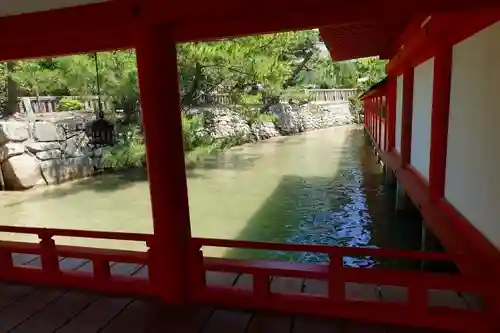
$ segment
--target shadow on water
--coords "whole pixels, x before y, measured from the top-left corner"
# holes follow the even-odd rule
[[[415,230],[415,223],[405,223],[401,220],[408,217],[394,214],[394,191],[383,186],[382,170],[369,146],[365,144],[362,130],[351,132],[343,148],[339,151],[340,161],[338,172],[332,172],[332,177],[307,177],[292,175],[285,175],[273,192],[248,221],[246,226],[236,238],[240,240],[279,242],[299,244],[315,244],[360,247],[376,247],[406,249],[418,249],[419,240],[415,241],[415,237],[420,235],[420,229]],[[224,257],[235,258],[270,259],[301,262],[327,262],[327,255],[316,253],[295,253],[272,251],[260,251],[245,249],[228,249]],[[411,265],[405,262],[363,257],[344,257],[346,266],[359,267],[383,266],[400,267]]]
[[[49,199],[57,199],[78,194],[83,191],[93,191],[98,193],[109,192],[126,189],[138,182],[143,182],[147,181],[147,173],[145,169],[138,168],[117,172],[107,172],[88,178],[44,189],[43,192],[30,196],[30,201],[43,201]],[[5,207],[10,207],[24,204],[23,201],[18,202],[13,202],[5,204]]]

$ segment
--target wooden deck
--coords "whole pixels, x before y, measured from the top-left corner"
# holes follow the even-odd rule
[[[344,320],[333,320],[268,313],[256,313],[234,310],[213,308],[209,306],[199,307],[181,310],[169,308],[157,300],[120,297],[93,294],[79,291],[47,288],[3,283],[0,287],[0,332],[32,333],[61,332],[81,333],[88,332],[187,332],[219,333],[228,332],[241,333],[264,332],[318,333],[323,332],[336,333],[401,333],[405,332],[422,333],[432,331],[423,329],[418,330],[399,327],[391,327],[368,323],[361,323]],[[321,281],[286,278],[274,278],[271,283],[272,292],[291,292],[324,293],[326,287]],[[390,289],[374,286],[352,284],[346,287],[346,298],[367,299],[374,297],[393,300],[401,295],[397,289]],[[208,272],[207,277],[207,284],[232,285],[243,288],[248,288],[252,285],[248,276],[225,273]],[[444,302],[447,306],[465,307],[479,306],[462,295],[441,293],[431,295],[430,302],[440,306]],[[113,263],[111,269],[113,275],[140,276],[147,278],[147,267],[135,264]],[[60,264],[62,270],[84,271],[93,269],[89,261],[61,257]],[[36,267],[40,265],[40,260],[37,256],[17,254],[13,258],[16,265]]]

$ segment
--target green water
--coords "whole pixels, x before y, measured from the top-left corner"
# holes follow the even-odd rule
[[[212,156],[196,169],[187,170],[192,236],[235,239],[285,242],[387,247],[398,246],[393,230],[389,196],[381,184],[381,167],[375,162],[375,157],[365,142],[362,130],[355,126],[341,126],[290,137],[282,137],[234,148],[221,154]],[[148,185],[143,171],[105,175],[52,187],[43,187],[24,192],[0,192],[0,211],[2,224],[24,226],[152,233],[152,223]],[[235,257],[268,257],[304,261],[324,261],[320,255],[238,251],[221,249],[207,249],[207,254]],[[144,244],[132,242],[60,238],[55,240],[59,244],[94,246],[129,249],[144,249]],[[36,241],[36,237],[2,234],[2,239]],[[402,234],[398,227],[397,234]]]

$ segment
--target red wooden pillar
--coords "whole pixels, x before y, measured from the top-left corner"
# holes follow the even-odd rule
[[[374,122],[375,118],[374,117],[374,99],[372,96],[370,99],[370,109],[371,121],[371,125],[370,132],[374,140],[375,140],[374,127]]]
[[[414,70],[415,68],[412,67],[404,71],[403,96],[402,122],[401,153],[401,166],[405,167],[410,164],[411,154],[412,125],[413,101]]]
[[[366,101],[366,116],[368,120],[368,131],[371,135],[372,118],[371,120],[372,115],[370,111],[370,98],[367,98]]]
[[[379,149],[383,150],[384,149],[382,146],[382,95],[381,95],[377,98],[378,104],[377,102],[378,118],[378,126],[377,130],[378,136],[378,143]]]
[[[397,82],[397,77],[391,77],[388,83],[387,106],[387,114],[386,131],[388,132],[387,141],[388,139],[387,146],[387,151],[393,151],[395,147],[395,142],[396,120],[396,114]]]
[[[452,46],[446,46],[435,55],[434,66],[434,73],[433,92],[431,122],[431,138],[430,155],[429,178],[429,196],[431,201],[438,200],[444,196],[445,181],[448,128],[450,101],[452,62]]]
[[[365,129],[366,131],[368,127],[367,110],[367,104],[366,100],[363,100],[363,122]]]
[[[166,26],[158,25],[142,26],[138,35],[136,48],[141,100],[141,110],[146,142],[147,162],[154,230],[152,245],[152,271],[155,276],[151,277],[165,301],[171,304],[181,304],[187,301],[189,288],[188,275],[190,227],[181,120],[180,98],[179,94],[176,47],[175,43],[170,37],[170,31]]]

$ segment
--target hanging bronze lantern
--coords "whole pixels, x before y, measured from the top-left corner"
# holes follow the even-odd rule
[[[90,143],[95,145],[99,145],[108,146],[114,145],[115,141],[115,136],[114,125],[110,122],[102,118],[93,121],[90,126],[91,138]]]
[[[96,145],[106,146],[110,146],[115,144],[115,134],[114,125],[109,121],[104,118],[104,114],[101,101],[101,97],[99,75],[99,69],[98,65],[97,52],[94,55],[96,73],[96,77],[98,97],[98,106],[99,110],[98,115],[98,119],[94,120],[90,125],[90,143]]]

